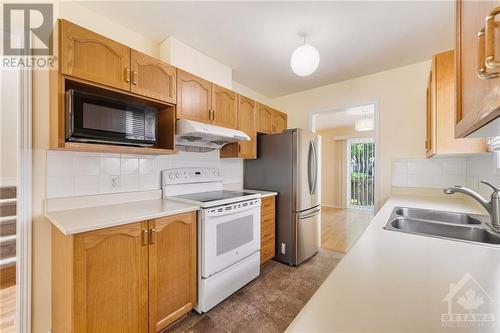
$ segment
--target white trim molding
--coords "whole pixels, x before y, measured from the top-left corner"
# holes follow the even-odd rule
[[[16,301],[16,331],[22,333],[27,333],[31,332],[31,291],[32,269],[32,72],[30,68],[20,70],[20,106],[18,122],[19,126],[18,137],[18,152],[19,182],[17,190],[17,197],[18,201],[17,210],[17,239],[16,290],[17,294]]]

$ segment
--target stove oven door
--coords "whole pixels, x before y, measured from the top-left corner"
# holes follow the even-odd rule
[[[203,278],[207,278],[212,275],[223,270],[228,267],[253,254],[260,250],[260,200],[253,200],[244,202],[211,208],[203,209],[202,213],[201,230],[201,273]]]

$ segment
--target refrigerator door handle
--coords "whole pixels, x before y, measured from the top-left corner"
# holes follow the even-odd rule
[[[321,209],[319,208],[313,212],[308,214],[309,215],[301,216],[299,214],[299,220],[305,219],[318,215],[320,212],[321,214]]]
[[[308,182],[309,190],[310,194],[313,194],[313,182],[312,165],[314,157],[313,155],[314,153],[313,142],[311,141],[309,146],[308,157]]]
[[[311,194],[315,194],[316,192],[318,176],[318,158],[316,149],[314,141],[311,141],[311,145],[313,153],[314,169],[314,181],[313,181]]]

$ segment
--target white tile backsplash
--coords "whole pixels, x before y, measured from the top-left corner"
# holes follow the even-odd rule
[[[455,185],[462,185],[472,189],[487,197],[491,194],[491,190],[486,186],[478,182],[481,180],[486,180],[497,186],[500,186],[500,170],[496,168],[497,162],[497,156],[493,153],[487,153],[464,157],[454,157],[423,159],[410,159],[394,160],[392,164],[392,186],[397,187],[443,188]]]
[[[219,151],[203,153],[180,152],[175,155],[163,155],[159,156],[97,153],[85,153],[58,151],[47,151],[47,197],[50,198],[123,192],[161,189],[161,170],[170,168],[199,167],[220,168],[224,179],[224,184],[237,184],[240,188],[243,181],[243,161],[239,159],[219,159]]]

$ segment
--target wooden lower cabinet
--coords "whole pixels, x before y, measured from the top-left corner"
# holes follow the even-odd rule
[[[261,265],[271,260],[275,255],[275,197],[274,196],[270,197],[262,198],[261,209],[261,256],[260,261]]]
[[[152,333],[160,331],[193,309],[196,305],[196,215],[191,213],[156,219],[150,222],[151,238],[149,249],[149,314],[150,322],[149,331]]]
[[[128,332],[132,333],[145,332],[157,332],[191,310],[196,304],[196,212],[183,214],[73,235],[65,236],[53,225],[52,234],[52,332],[86,332],[97,333]]]

